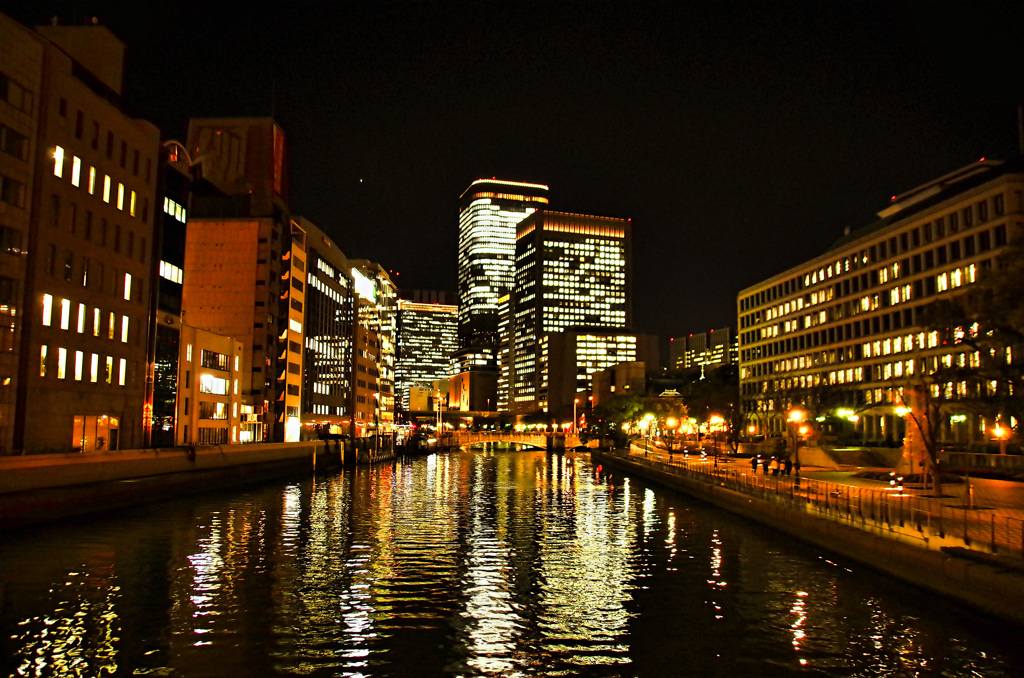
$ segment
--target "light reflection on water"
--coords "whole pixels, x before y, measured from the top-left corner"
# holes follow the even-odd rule
[[[0,547],[0,663],[3,675],[319,676],[754,675],[1022,675],[1024,664],[1011,629],[978,620],[899,585],[835,562],[770,531],[715,511],[695,501],[594,469],[587,455],[516,452],[446,454],[213,496],[191,497],[90,520],[4,535]]]

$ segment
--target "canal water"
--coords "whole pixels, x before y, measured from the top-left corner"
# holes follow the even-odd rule
[[[1024,676],[1020,629],[1012,629],[675,493],[593,467],[587,453],[457,452],[184,498],[88,519],[0,535],[0,668],[4,676],[610,676]]]

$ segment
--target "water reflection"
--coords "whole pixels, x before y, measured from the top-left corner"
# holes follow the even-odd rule
[[[4,536],[0,553],[0,668],[5,675],[41,676],[156,675],[466,676],[743,674],[776,675],[807,672],[831,675],[1022,675],[1024,663],[1011,630],[969,619],[904,587],[843,566],[778,535],[686,499],[592,467],[588,455],[490,451],[442,455],[213,496],[191,497],[106,517]]]

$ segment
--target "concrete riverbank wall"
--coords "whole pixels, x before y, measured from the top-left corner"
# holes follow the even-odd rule
[[[0,457],[0,530],[60,520],[79,514],[109,510],[215,488],[265,480],[302,469],[321,468],[341,464],[341,448],[318,441],[291,443],[210,446],[206,447],[117,451],[93,454],[56,454]]]
[[[665,472],[631,460],[621,454],[593,451],[592,456],[595,462],[663,485],[765,525],[931,592],[952,598],[981,611],[1024,626],[1024,571],[921,548],[885,536],[864,531],[851,526],[797,510],[678,473]]]

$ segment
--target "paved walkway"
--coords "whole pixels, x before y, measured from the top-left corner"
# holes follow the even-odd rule
[[[969,478],[964,482],[943,484],[943,497],[935,498],[932,488],[924,489],[919,486],[904,486],[903,494],[916,497],[929,498],[951,508],[973,508],[978,516],[991,515],[1024,521],[1024,483],[980,478]],[[842,469],[834,469],[815,467],[803,467],[800,472],[802,477],[845,486],[865,488],[880,491],[891,487],[889,481],[858,477],[854,474],[866,471],[888,472],[892,469],[847,467]],[[713,467],[716,461],[712,450],[708,450],[705,455],[681,452],[670,453],[652,445],[647,454],[648,458],[663,462],[693,462],[705,463]],[[750,457],[737,457],[718,455],[717,465],[730,471],[751,473]],[[642,456],[643,443],[631,448],[633,456]],[[756,475],[763,475],[760,464]]]

